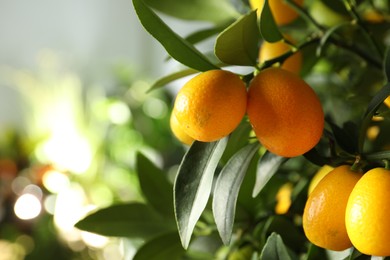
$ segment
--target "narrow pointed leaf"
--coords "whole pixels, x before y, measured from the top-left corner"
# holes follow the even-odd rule
[[[221,171],[216,182],[212,207],[213,207],[213,213],[217,228],[224,244],[228,245],[230,242],[234,221],[237,198],[239,193],[240,187],[244,178],[249,165],[255,153],[259,147],[259,143],[255,143],[246,146],[238,151],[228,162]]]
[[[192,69],[187,69],[183,70],[170,74],[159,79],[155,82],[153,84],[148,90],[148,92],[164,86],[171,82],[184,77],[197,73],[199,71]]]
[[[173,221],[171,222],[164,218],[147,205],[139,203],[130,203],[132,204],[115,205],[97,211],[89,215],[80,221],[75,226],[80,229],[106,236],[117,236],[121,237],[144,238],[146,239],[166,232],[172,232],[176,229]]]
[[[134,260],[159,260],[164,259],[177,260],[181,259],[185,252],[181,245],[179,237],[176,231],[173,233],[163,234],[163,235],[153,238],[141,246],[137,251],[133,259]]]
[[[152,206],[160,213],[166,216],[173,216],[173,197],[172,193],[173,185],[168,181],[164,172],[157,167],[146,157],[143,154],[139,153],[137,155],[137,167],[136,167],[139,180],[142,192],[148,202]]]
[[[209,21],[215,23],[220,23],[229,20],[235,19],[239,15],[237,11],[230,1],[226,0],[163,0],[165,1],[157,0],[145,0],[146,3],[152,7],[162,12],[167,14],[181,19],[196,20]]]
[[[147,31],[157,40],[158,40],[170,55],[179,62],[189,67],[200,71],[204,71],[214,69],[218,69],[218,67],[210,62],[207,58],[192,45],[186,41],[181,37],[177,34],[169,27],[147,6],[143,0],[133,0],[133,4],[138,17],[145,29]]]
[[[260,32],[262,36],[265,41],[273,43],[279,41],[284,38],[283,37],[279,30],[277,25],[272,14],[271,10],[269,6],[269,0],[265,0],[264,3],[260,18]]]
[[[221,33],[218,37],[215,44],[215,54],[221,61],[227,64],[238,65],[256,65],[258,53],[258,46],[260,38],[259,31],[257,24],[257,18],[256,11],[253,11],[243,16],[223,31]]]
[[[205,208],[210,195],[215,170],[226,146],[228,138],[224,138],[215,142],[207,143],[195,141],[185,155],[179,169],[175,180],[174,189],[174,207],[176,220],[182,244],[185,249],[188,247],[193,230],[202,213]]]
[[[284,162],[288,160],[288,158],[282,157],[274,154],[268,151],[259,159],[256,175],[256,180],[253,192],[253,197],[256,197],[264,187],[271,177],[275,174],[278,169]]]
[[[277,260],[281,259],[286,260],[290,260],[292,259],[288,252],[288,250],[284,244],[282,239],[281,236],[276,233],[272,233],[268,238],[266,243],[261,253],[260,258],[262,260]]]

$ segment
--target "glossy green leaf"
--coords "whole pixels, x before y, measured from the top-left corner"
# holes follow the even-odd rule
[[[252,196],[255,198],[264,187],[273,175],[275,174],[278,169],[284,162],[288,160],[288,158],[282,157],[274,154],[268,151],[259,159],[256,175],[256,180]]]
[[[219,175],[215,185],[213,203],[212,205],[214,218],[220,235],[224,244],[229,245],[233,228],[237,199],[241,184],[244,178],[249,165],[256,151],[258,151],[259,143],[254,143],[249,145],[248,145],[238,151],[228,162],[222,170]]]
[[[115,205],[97,211],[89,215],[77,223],[75,226],[82,230],[91,232],[106,236],[113,236],[137,238],[149,238],[164,233],[176,230],[173,220],[172,222],[168,221],[147,205],[139,203],[131,203],[129,204]]]
[[[164,172],[157,167],[146,157],[142,154],[138,152],[136,159],[136,168],[142,192],[146,199],[148,203],[152,206],[160,213],[167,216],[174,216],[173,205],[173,197],[172,193],[173,185],[168,181]]]
[[[384,61],[384,72],[388,83],[389,82],[390,84],[390,48],[389,46],[386,50]]]
[[[252,66],[257,64],[258,50],[258,46],[260,37],[258,28],[256,11],[253,11],[248,14],[244,15],[239,19],[223,31],[221,33],[217,38],[214,49],[217,57],[224,63],[234,65],[245,65]]]
[[[286,247],[283,242],[281,236],[276,233],[272,233],[268,238],[266,243],[261,253],[260,258],[262,260],[277,260],[281,259],[286,260],[292,260],[291,256],[290,256]]]
[[[269,6],[269,0],[265,0],[264,3],[260,18],[260,32],[264,40],[271,43],[279,41],[283,39],[283,37],[279,30],[277,25],[275,21]]]
[[[163,0],[165,1],[157,0],[145,0],[146,3],[157,10],[167,14],[181,19],[196,20],[209,21],[215,23],[219,23],[237,18],[239,14],[230,1],[226,0]]]
[[[174,202],[175,216],[182,244],[184,248],[188,247],[193,230],[202,213],[206,206],[211,192],[214,174],[215,170],[227,144],[228,138],[224,138],[215,142],[207,143],[195,141],[184,156],[177,174],[174,185]]]
[[[221,159],[222,163],[227,163],[227,162],[238,150],[242,148],[248,144],[250,132],[252,131],[252,128],[249,122],[245,119],[244,119],[233,132],[233,133],[230,134],[228,143],[223,155]]]
[[[181,245],[179,237],[176,231],[173,233],[163,234],[163,235],[153,238],[141,246],[137,251],[133,259],[134,260],[159,260],[164,259],[177,260],[182,259],[182,257],[185,252]]]
[[[157,40],[158,40],[170,55],[179,62],[191,68],[201,71],[205,71],[213,69],[218,69],[218,67],[212,63],[200,52],[192,45],[186,41],[165,24],[145,3],[143,0],[133,0],[133,4],[136,12],[140,21],[146,30]]]
[[[167,84],[184,77],[197,73],[199,71],[192,69],[187,69],[183,70],[170,74],[159,79],[155,82],[152,85],[149,89],[148,92],[149,92],[158,88],[166,86]]]

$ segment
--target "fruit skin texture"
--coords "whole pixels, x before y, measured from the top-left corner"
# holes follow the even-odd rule
[[[266,61],[271,59],[276,58],[286,53],[291,50],[291,48],[288,44],[283,41],[279,41],[274,43],[264,42],[261,46],[259,53],[259,63],[262,63]],[[296,52],[284,61],[280,68],[290,71],[296,74],[299,74],[302,66],[302,53],[300,52]]]
[[[374,168],[366,173],[355,186],[349,198],[346,211],[345,221],[348,234],[354,246],[361,252],[365,254],[379,256],[390,256],[390,205],[389,201],[390,195],[390,171],[382,168]]]
[[[324,126],[324,115],[320,101],[316,94],[311,87],[296,75],[288,71],[278,68],[268,68],[256,75],[250,84],[248,94],[247,114],[257,137],[264,147],[276,155],[287,157],[293,157],[301,155],[315,146],[321,138]]]
[[[292,8],[282,0],[269,0],[269,5],[274,18],[277,25],[287,25],[298,17],[298,13]],[[249,2],[252,9],[257,9],[259,15],[261,12],[264,4],[264,0],[250,0]],[[304,1],[305,0],[295,0],[294,2],[300,6],[302,6]]]
[[[187,134],[186,134],[177,120],[176,115],[175,117],[174,113],[171,113],[170,122],[170,127],[172,132],[179,141],[185,144],[190,145],[193,143],[194,139]]]
[[[310,195],[305,206],[303,216],[303,227],[305,234],[309,241],[318,246],[328,249],[338,251],[344,250],[352,246],[352,244],[347,234],[345,223],[345,212],[349,196],[352,190],[363,174],[351,171],[349,165],[343,165],[336,168],[324,177],[318,184]]]
[[[239,76],[231,72],[223,70],[210,70],[197,75],[185,84],[178,94],[175,101],[173,111],[179,123],[187,134],[196,140],[206,142],[211,142],[222,138],[230,134],[239,124],[245,115],[247,99],[247,95],[245,83],[241,80]]]

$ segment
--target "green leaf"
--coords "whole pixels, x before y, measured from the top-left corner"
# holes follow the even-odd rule
[[[145,239],[164,233],[176,230],[174,222],[168,221],[151,208],[144,204],[138,203],[129,203],[131,204],[114,205],[97,211],[89,215],[80,221],[75,226],[80,229],[106,236],[114,236],[136,238],[145,238]]]
[[[384,72],[388,83],[389,82],[390,84],[390,45],[386,50],[384,61]]]
[[[253,11],[248,14],[244,15],[239,19],[228,27],[217,37],[214,50],[217,57],[224,63],[234,65],[244,65],[253,66],[257,64],[258,50],[258,46],[260,38],[257,22],[257,18],[256,11]]]
[[[133,259],[134,260],[157,260],[166,259],[177,260],[182,259],[182,257],[185,252],[181,245],[179,237],[176,231],[173,233],[163,234],[163,235],[153,238],[141,246],[138,250]]]
[[[148,90],[147,92],[149,92],[156,89],[164,86],[171,82],[184,77],[197,73],[199,71],[192,69],[187,69],[183,70],[170,74],[159,79],[155,82],[152,85]]]
[[[184,156],[177,174],[174,185],[174,207],[176,220],[182,244],[185,249],[188,247],[192,233],[197,222],[205,208],[210,195],[215,170],[227,144],[228,138],[224,138],[215,142],[207,143],[195,141]]]
[[[298,251],[303,248],[307,240],[305,237],[293,222],[289,219],[284,216],[276,215],[267,219],[264,229],[264,234],[265,238],[268,234],[276,233],[283,237],[284,244],[295,251]]]
[[[212,0],[214,1],[206,0],[163,0],[165,1],[157,0],[145,0],[146,3],[152,7],[162,12],[167,14],[181,19],[196,20],[209,21],[215,23],[219,23],[237,18],[239,14],[230,1],[224,0]]]
[[[191,68],[201,71],[205,71],[213,69],[218,69],[218,67],[210,62],[207,58],[192,45],[186,41],[165,24],[144,2],[143,0],[133,0],[133,4],[136,12],[140,21],[144,27],[155,39],[159,41],[170,55],[179,62]]]
[[[260,32],[264,40],[271,43],[279,41],[283,39],[283,37],[279,30],[277,25],[275,21],[269,6],[269,0],[265,0],[264,3],[260,18]]]
[[[281,259],[286,260],[290,260],[292,259],[288,252],[287,248],[285,246],[281,237],[281,236],[276,233],[272,233],[268,238],[266,243],[261,253],[260,258],[262,260],[277,260]]]
[[[234,222],[237,198],[238,196],[241,184],[244,178],[249,165],[255,153],[259,147],[259,143],[254,143],[249,145],[248,145],[238,151],[228,162],[222,170],[219,175],[215,185],[213,203],[212,205],[214,218],[220,235],[225,245],[229,245],[230,241]]]
[[[166,216],[173,216],[174,211],[173,208],[173,197],[172,193],[173,185],[167,180],[166,176],[163,171],[158,168],[146,157],[143,154],[139,153],[137,155],[137,166],[136,168],[142,192],[148,202],[160,213]]]
[[[282,157],[274,154],[268,151],[259,159],[256,175],[256,180],[252,196],[256,197],[270,179],[276,172],[281,165],[288,160],[288,158]]]
[[[225,164],[237,151],[248,144],[249,137],[250,133],[252,130],[252,128],[247,119],[245,119],[241,121],[241,122],[235,130],[229,136],[229,140],[227,146],[221,159],[221,162]]]

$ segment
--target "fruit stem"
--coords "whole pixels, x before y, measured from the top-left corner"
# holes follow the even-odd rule
[[[383,160],[385,166],[383,167],[387,170],[390,170],[390,161],[386,159]]]
[[[364,161],[362,159],[361,155],[356,155],[355,160],[355,161],[351,167],[351,170],[356,172],[361,171],[359,170],[363,167]]]

